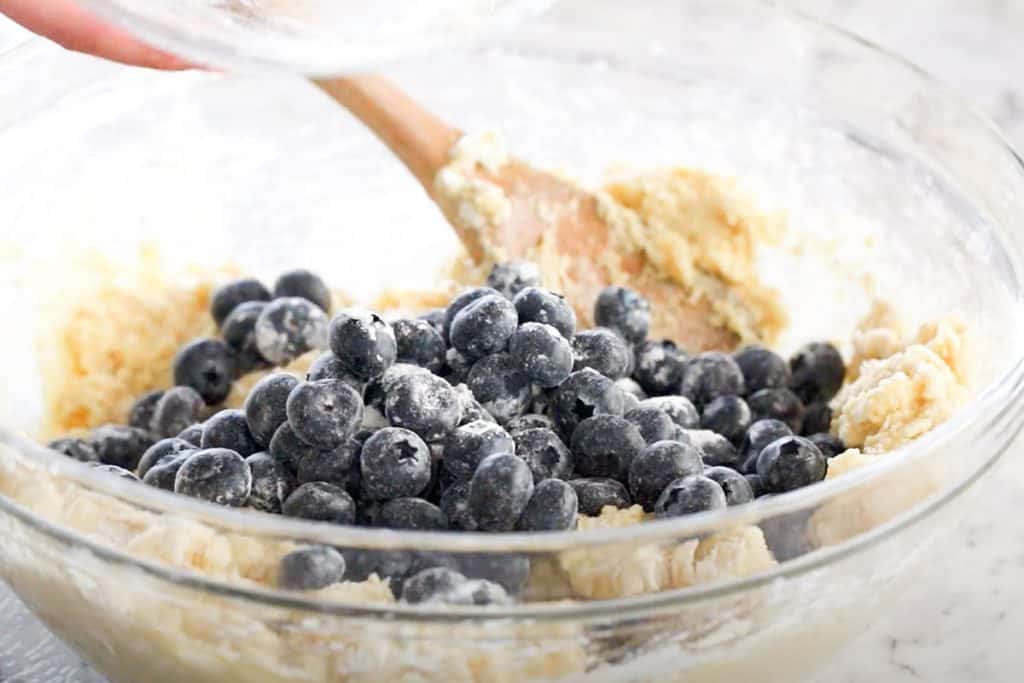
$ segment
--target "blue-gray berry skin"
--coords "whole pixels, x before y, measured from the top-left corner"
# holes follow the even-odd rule
[[[753,495],[755,499],[760,497],[766,493],[762,478],[757,474],[745,474],[743,475],[751,489]]]
[[[464,383],[453,387],[458,397],[461,406],[462,416],[458,426],[460,426],[477,421],[483,421],[497,424],[497,420],[482,405],[475,397],[470,389]]]
[[[446,352],[445,361],[445,365],[438,374],[454,385],[464,383],[475,361],[466,356],[454,348],[449,348]]]
[[[509,531],[514,529],[534,490],[533,476],[527,464],[521,459],[510,453],[489,456],[479,464],[470,482],[468,505],[469,511],[479,530],[489,532]]]
[[[139,475],[145,485],[171,492],[174,490],[177,474],[181,467],[196,450],[189,450],[175,454],[156,463],[143,474],[140,471]]]
[[[578,499],[575,490],[567,482],[556,479],[548,479],[536,484],[532,495],[518,522],[518,529],[524,531],[563,531],[575,528],[578,514]]]
[[[771,350],[760,346],[751,346],[736,352],[733,357],[744,376],[745,389],[748,394],[752,394],[764,389],[786,387],[790,379],[790,368],[786,360]]]
[[[396,363],[390,367],[378,378],[370,382],[371,385],[378,386],[382,395],[385,395],[393,390],[398,381],[410,375],[421,375],[430,376],[431,372],[426,369],[416,365],[405,363]],[[383,407],[383,401],[381,401],[379,406]]]
[[[574,361],[573,351],[569,341],[550,325],[529,322],[521,325],[513,334],[509,342],[509,352],[521,370],[529,380],[544,388],[551,388],[559,385],[572,373]]]
[[[282,506],[282,512],[285,516],[344,525],[353,525],[356,520],[356,503],[344,488],[324,482],[311,482],[298,487],[287,497]]]
[[[299,381],[293,374],[279,372],[270,374],[262,378],[252,387],[243,407],[246,422],[253,437],[262,448],[267,448],[277,430],[287,419],[286,405],[289,394],[299,385]]]
[[[191,444],[197,448],[200,446],[202,437],[203,427],[202,423],[196,423],[186,428],[179,433],[176,438],[183,440]]]
[[[596,325],[614,330],[631,343],[639,343],[647,337],[651,323],[651,307],[649,302],[633,290],[619,286],[608,286],[599,293],[594,306],[594,318]]]
[[[139,479],[133,472],[115,465],[97,464],[93,467],[97,471],[130,481],[139,482]]]
[[[482,358],[475,363],[466,380],[466,384],[483,407],[501,424],[521,415],[528,410],[532,395],[530,381],[514,358],[509,353],[498,353]]]
[[[399,319],[392,324],[397,346],[397,362],[414,364],[436,373],[440,372],[445,363],[446,345],[440,332],[428,322],[423,320]]]
[[[489,287],[478,287],[465,290],[452,299],[445,311],[443,322],[442,335],[445,341],[450,344],[450,338],[451,328],[455,317],[465,308],[474,301],[487,296],[503,296],[496,290]]]
[[[259,281],[251,278],[246,278],[229,282],[215,289],[211,296],[211,314],[218,326],[222,325],[224,321],[238,305],[248,302],[265,302],[270,301],[271,295],[267,288]]]
[[[286,402],[286,410],[288,421],[297,436],[304,441],[325,451],[338,447],[354,435],[362,425],[364,405],[361,396],[350,386],[342,380],[321,380],[316,382],[305,382],[298,385],[291,391]]]
[[[682,376],[679,393],[689,399],[700,410],[717,397],[727,395],[743,395],[745,391],[743,374],[736,362],[728,355],[717,352],[705,352],[684,361],[682,368]]]
[[[467,578],[484,580],[492,582],[502,587],[511,595],[518,595],[522,593],[529,578],[531,564],[529,558],[521,555],[495,554],[460,554],[452,557],[454,568],[464,574]]]
[[[643,506],[646,511],[652,511],[657,501],[666,487],[674,481],[688,476],[701,475],[704,469],[700,453],[693,447],[673,441],[660,441],[647,446],[633,461],[629,470],[629,489],[634,502]]]
[[[529,287],[538,287],[541,282],[541,273],[537,265],[531,262],[523,261],[509,261],[495,264],[492,269],[486,281],[487,286],[499,291],[502,295],[511,300],[522,291]]]
[[[255,341],[260,354],[267,362],[276,365],[284,365],[310,351],[318,349],[326,349],[328,345],[328,320],[325,312],[316,305],[302,298],[291,297],[277,299],[268,304],[258,318],[255,325]]]
[[[704,469],[704,476],[717,482],[722,488],[729,506],[739,505],[751,502],[756,498],[750,483],[743,475],[731,468],[718,466]]]
[[[446,592],[467,581],[467,577],[454,570],[444,566],[425,569],[411,576],[404,581],[401,598],[403,602],[410,604],[418,604],[435,601]]]
[[[491,354],[502,352],[506,349],[510,338],[518,327],[518,315],[514,305],[502,295],[488,295],[471,302],[454,317],[449,333],[451,346],[470,358],[478,359]]]
[[[792,431],[785,422],[773,419],[765,419],[753,422],[745,435],[739,451],[739,458],[742,464],[741,469],[744,473],[752,473],[756,471],[757,459],[764,447],[773,441],[783,437],[792,435]]]
[[[197,451],[189,456],[177,471],[174,488],[175,493],[192,497],[223,506],[240,507],[245,505],[250,493],[252,482],[252,474],[247,463],[238,453],[227,449],[216,448]]]
[[[379,513],[378,525],[385,528],[422,531],[444,531],[449,529],[448,519],[439,507],[421,498],[411,497],[404,497],[388,501],[381,506]]]
[[[684,358],[674,343],[669,340],[647,340],[636,345],[634,349],[634,365],[632,376],[650,396],[662,396],[671,394],[677,391],[681,381]]]
[[[203,450],[216,448],[232,450],[245,458],[261,450],[261,446],[251,434],[243,411],[236,409],[221,410],[211,417],[204,423],[200,446]]]
[[[100,459],[99,455],[90,443],[84,439],[78,438],[63,438],[52,441],[48,444],[49,448],[77,461],[88,463],[99,463]]]
[[[468,510],[469,480],[462,482],[457,482],[445,488],[440,498],[439,507],[447,518],[452,529],[466,531],[475,529],[476,526]]]
[[[157,437],[164,438],[175,436],[188,427],[197,423],[204,409],[204,400],[196,390],[188,386],[177,386],[163,392],[154,406],[148,429]]]
[[[642,408],[652,407],[663,411],[680,427],[684,429],[695,429],[699,427],[700,418],[697,409],[689,399],[681,396],[662,396],[644,400],[639,403]]]
[[[595,415],[624,415],[625,399],[622,391],[612,380],[589,368],[570,374],[569,378],[555,390],[551,398],[551,415],[560,434],[565,438],[571,438],[576,428],[582,421]]]
[[[443,466],[455,481],[469,481],[477,467],[486,457],[499,453],[512,453],[515,448],[515,443],[507,431],[496,424],[484,421],[475,421],[459,427],[448,436],[444,443],[443,454]]]
[[[589,367],[612,380],[619,379],[628,375],[632,365],[632,351],[626,341],[614,331],[604,328],[597,328],[579,332],[571,339],[574,361],[573,371],[579,371]]]
[[[384,409],[388,422],[395,427],[399,427],[412,431],[428,442],[438,442],[453,431],[461,421],[462,413],[461,402],[457,393],[451,385],[443,379],[430,373],[412,373],[401,377],[387,390]]]
[[[173,362],[173,376],[175,385],[190,387],[196,391],[207,405],[217,405],[226,399],[237,375],[238,361],[236,352],[220,339],[202,338],[190,342],[179,350]]]
[[[198,450],[196,445],[179,438],[173,437],[159,441],[145,451],[139,461],[135,470],[138,476],[143,479],[150,469],[163,461],[168,460],[184,452]]]
[[[612,415],[596,415],[580,423],[573,434],[571,446],[576,474],[585,477],[607,477],[625,481],[633,460],[647,446],[637,427],[624,418]]]
[[[628,411],[625,415],[625,419],[635,425],[646,443],[650,444],[660,441],[670,440],[675,437],[678,426],[663,410],[650,406],[641,406]]]
[[[389,324],[373,312],[360,309],[345,309],[334,318],[330,326],[330,347],[335,355],[353,376],[364,381],[368,381],[380,376],[397,360],[397,342],[394,331]]]
[[[128,425],[134,427],[145,430],[151,430],[153,417],[157,404],[164,394],[164,390],[154,390],[146,393],[134,402],[130,410]]]
[[[345,577],[346,563],[343,555],[333,548],[325,546],[312,546],[291,552],[281,560],[278,575],[278,586],[286,590],[319,590],[340,582]]]
[[[365,442],[360,457],[363,490],[370,499],[388,500],[419,495],[429,484],[431,476],[431,453],[425,442],[413,432],[403,428],[385,428],[378,431]]]
[[[512,435],[515,445],[515,454],[526,462],[532,472],[535,484],[547,479],[568,479],[573,475],[574,461],[571,451],[553,430],[543,427],[517,431]]]
[[[442,337],[442,341],[444,338],[444,325],[446,309],[442,308],[436,308],[425,312],[419,315],[417,319],[424,321],[431,325]]]
[[[790,359],[791,376],[789,382],[789,387],[805,403],[829,401],[834,397],[842,385],[845,374],[845,365],[841,355],[833,344],[817,342],[808,344],[800,348]]]
[[[786,436],[769,443],[761,452],[757,459],[756,470],[761,477],[765,489],[772,493],[781,493],[798,489],[823,480],[827,471],[827,459],[814,443],[802,437]]]
[[[846,444],[838,437],[828,433],[815,433],[807,437],[823,454],[826,458],[830,459],[840,454],[846,450]]]
[[[331,379],[343,380],[359,393],[363,393],[367,383],[351,375],[343,363],[336,357],[332,351],[325,351],[314,360],[307,371],[306,381],[317,381]]]
[[[402,579],[410,574],[410,570],[413,568],[416,554],[406,551],[396,551],[353,548],[340,549],[346,561],[346,579],[350,581],[364,581],[372,574],[388,579],[393,593],[398,596],[400,592]]]
[[[223,323],[221,327],[221,335],[225,342],[236,351],[238,360],[238,374],[241,375],[266,366],[266,362],[260,353],[256,343],[256,334],[255,329],[256,323],[268,304],[264,302],[246,302],[236,307]]]
[[[820,402],[816,402],[806,406],[801,427],[801,434],[807,436],[830,432],[833,413],[828,403]]]
[[[553,326],[564,338],[571,339],[576,329],[577,319],[574,311],[564,296],[538,287],[527,287],[518,293],[513,300],[517,311],[520,324],[534,322]]]
[[[316,305],[326,313],[330,313],[332,296],[330,290],[322,278],[308,270],[299,269],[283,273],[276,281],[273,292],[275,298],[299,297]]]
[[[249,507],[264,512],[275,514],[281,513],[285,501],[298,486],[295,476],[281,463],[272,456],[265,452],[258,452],[245,459],[252,473],[252,484],[248,503]]]
[[[103,425],[93,430],[88,437],[88,441],[98,456],[100,462],[106,465],[113,465],[130,471],[134,471],[145,451],[156,442],[148,432],[139,428],[117,425]]]
[[[296,472],[300,462],[310,454],[317,454],[321,451],[298,437],[287,421],[279,427],[271,441],[267,451],[277,460],[292,472]]]
[[[647,393],[637,381],[629,377],[626,377],[616,380],[616,384],[627,396],[627,400],[631,397],[636,400],[632,408],[639,407],[639,402],[649,398]]]
[[[741,452],[730,441],[720,434],[707,430],[682,430],[676,435],[676,440],[696,448],[701,454],[704,464],[710,467],[719,466],[724,466],[739,470],[744,462]]]
[[[471,579],[435,596],[431,601],[450,605],[473,606],[481,607],[486,606],[502,606],[510,604],[512,601],[503,587],[495,583],[480,579]]]
[[[691,475],[671,482],[664,490],[657,500],[654,506],[655,514],[660,518],[675,517],[716,510],[725,509],[728,504],[725,493],[719,483],[702,475]]]
[[[297,462],[296,477],[300,484],[322,481],[343,487],[355,497],[359,490],[357,478],[359,473],[359,459],[363,444],[352,437],[336,448],[329,450],[314,450],[306,452]]]
[[[513,435],[517,432],[540,428],[554,430],[554,423],[550,417],[542,414],[530,413],[513,419],[506,423],[505,428],[509,433]]]
[[[577,495],[579,512],[589,516],[599,516],[603,508],[609,506],[621,509],[629,507],[632,503],[630,494],[624,484],[614,479],[604,478],[577,478],[569,481]]]
[[[716,398],[704,407],[701,417],[701,428],[715,432],[722,435],[734,444],[740,444],[752,421],[752,413],[751,409],[743,398],[733,395],[728,395]]]
[[[800,433],[805,410],[803,404],[794,392],[786,388],[773,388],[771,389],[764,389],[748,396],[747,400],[752,416],[753,421],[764,419],[777,419],[786,423],[794,433]]]

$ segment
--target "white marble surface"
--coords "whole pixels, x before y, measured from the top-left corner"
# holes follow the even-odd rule
[[[1024,500],[1024,451],[1016,449],[981,484],[983,490],[960,528],[945,541],[894,610],[856,642],[852,643],[814,683],[907,683],[914,680],[935,683],[1011,683],[1024,677],[1024,648],[1018,643],[1024,624],[1024,536],[1019,502]],[[1024,1],[1015,0],[793,0],[787,4],[829,19],[910,58],[972,99],[1001,125],[1013,142],[1024,150]],[[81,668],[62,669],[59,676],[43,663],[29,672],[0,652],[0,682],[21,683],[61,680],[71,683],[98,681]],[[0,19],[0,51],[20,35]],[[31,633],[34,627],[25,617],[16,617],[18,630]],[[0,611],[11,613],[16,607],[6,603],[0,589]]]

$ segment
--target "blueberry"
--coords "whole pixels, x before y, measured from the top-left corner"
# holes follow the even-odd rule
[[[431,376],[430,371],[422,367],[413,364],[405,363],[395,363],[386,370],[379,378],[376,378],[368,384],[379,386],[384,395],[393,390],[398,381],[410,375],[419,375],[429,377]]]
[[[191,342],[179,350],[173,362],[173,377],[176,385],[190,387],[196,391],[207,405],[215,405],[221,403],[230,393],[237,371],[237,354],[225,343],[219,339],[201,338]]]
[[[289,423],[285,422],[279,427],[271,441],[267,452],[280,462],[288,469],[293,472],[297,471],[299,464],[307,455],[320,453],[318,449],[300,439],[293,430]]]
[[[366,381],[379,377],[395,362],[398,354],[395,333],[391,326],[376,314],[369,311],[357,309],[347,309],[334,318],[330,326],[330,347],[334,354],[354,377]]]
[[[397,355],[397,362],[408,363],[423,367],[435,373],[440,372],[445,362],[446,346],[442,336],[430,323],[420,320],[401,319],[394,322],[392,326],[396,341]]]
[[[252,436],[261,447],[267,448],[278,428],[287,420],[286,403],[289,395],[299,385],[299,381],[293,374],[279,372],[269,374],[258,381],[252,388],[244,404],[245,419]]]
[[[630,496],[626,486],[617,480],[605,478],[579,478],[568,481],[577,494],[579,513],[591,516],[599,516],[603,508],[609,506],[622,509],[632,505]]]
[[[690,400],[681,396],[662,396],[643,400],[640,404],[641,408],[653,407],[663,411],[680,427],[684,429],[695,429],[699,427],[699,415],[697,410]]]
[[[465,290],[455,297],[451,301],[446,309],[443,324],[442,335],[446,342],[450,342],[451,328],[455,318],[462,310],[475,301],[488,296],[495,296],[502,297],[501,293],[494,289],[489,287],[479,287]]]
[[[756,468],[766,490],[773,493],[781,493],[797,489],[823,480],[827,470],[827,459],[814,443],[802,437],[786,436],[771,442],[763,449],[757,459]]]
[[[365,383],[352,376],[342,362],[336,357],[332,351],[325,351],[314,360],[307,371],[306,381],[318,381],[328,379],[344,380],[361,393],[365,387]]]
[[[450,527],[457,530],[472,530],[476,528],[468,509],[469,481],[455,483],[445,488],[440,498],[439,506],[449,521]]]
[[[717,482],[721,487],[725,495],[727,503],[730,506],[748,503],[754,500],[755,496],[750,483],[744,476],[732,468],[724,467],[712,467],[704,470],[704,476]]]
[[[790,359],[791,378],[788,385],[804,403],[818,402],[827,402],[834,397],[842,385],[845,374],[845,366],[841,355],[833,344],[819,342],[807,344],[799,349]]]
[[[549,388],[560,385],[572,373],[574,362],[573,350],[568,340],[553,327],[542,323],[529,322],[521,325],[510,338],[509,345],[510,354],[527,378],[542,387]]]
[[[433,567],[421,571],[411,576],[404,581],[402,593],[402,601],[411,604],[418,604],[443,600],[443,595],[457,586],[467,581],[466,577],[455,570],[445,567]]]
[[[300,486],[287,497],[282,506],[282,513],[286,516],[343,525],[351,525],[355,523],[356,513],[356,504],[348,492],[338,486],[324,482],[311,482]]]
[[[276,281],[273,292],[274,298],[278,299],[292,297],[302,298],[316,305],[324,312],[330,312],[332,296],[330,291],[323,279],[308,270],[299,269],[282,274]]]
[[[133,472],[115,465],[98,464],[93,467],[97,471],[131,481],[137,482],[141,481]]]
[[[252,474],[246,461],[237,453],[228,449],[214,448],[195,452],[182,464],[177,473],[174,486],[175,493],[189,496],[224,506],[239,507],[245,505],[250,494],[252,482]]]
[[[696,407],[701,408],[720,396],[729,395],[742,395],[744,391],[744,383],[742,371],[732,358],[719,352],[706,352],[685,360],[682,369],[682,379],[680,385],[680,393],[691,400]]]
[[[196,423],[181,431],[177,436],[177,438],[185,441],[197,448],[200,446],[202,437],[203,427],[202,423]]]
[[[624,377],[615,381],[616,385],[623,391],[628,401],[631,396],[637,403],[632,407],[638,407],[640,401],[646,400],[649,396],[644,390],[638,382],[633,379],[628,377]]]
[[[157,404],[164,394],[164,390],[156,390],[148,392],[135,401],[130,410],[128,424],[133,427],[145,430],[152,430],[152,420],[155,410]]]
[[[391,500],[381,506],[379,514],[379,525],[386,528],[410,530],[431,531],[443,531],[449,529],[449,521],[439,507],[421,498],[409,497],[404,497]]]
[[[184,452],[198,450],[195,445],[179,438],[167,438],[156,443],[144,452],[137,465],[135,470],[139,477],[143,479],[150,469],[160,463]]]
[[[596,415],[624,415],[625,399],[622,390],[615,385],[613,381],[590,368],[573,373],[554,393],[551,400],[551,415],[561,435],[568,438],[572,436],[577,426],[584,420]]]
[[[437,309],[432,309],[420,315],[417,319],[424,321],[431,325],[442,337],[442,341],[444,338],[444,323],[446,310],[443,308],[435,308]]]
[[[840,454],[846,450],[845,444],[840,438],[828,433],[816,433],[807,437],[825,456],[830,459]]]
[[[744,436],[752,421],[752,412],[746,401],[736,395],[727,395],[716,398],[704,407],[701,418],[701,428],[715,432],[723,436],[736,445],[741,443]]]
[[[162,393],[160,399],[156,402],[148,429],[161,438],[174,436],[198,422],[204,407],[204,400],[196,390],[189,386],[176,386]]]
[[[751,411],[753,421],[764,419],[777,419],[786,423],[794,433],[799,433],[803,419],[804,406],[795,393],[788,389],[782,388],[780,389],[763,389],[749,396],[747,402]]]
[[[724,466],[739,469],[743,463],[740,451],[725,437],[709,430],[682,430],[677,436],[677,440],[693,447],[699,451],[705,465],[710,467],[717,466]]]
[[[527,287],[518,293],[513,301],[517,311],[520,324],[534,322],[550,325],[559,331],[562,336],[568,339],[572,337],[575,331],[577,322],[575,313],[563,295],[535,287]]]
[[[478,529],[482,531],[509,531],[514,529],[534,490],[533,477],[527,464],[521,459],[509,453],[492,455],[484,459],[477,468],[470,482],[468,501],[468,510]]]
[[[668,414],[657,408],[649,406],[635,408],[625,414],[625,419],[637,427],[646,444],[650,444],[660,441],[670,440],[674,438],[678,427]]]
[[[739,452],[739,456],[742,463],[742,472],[751,473],[756,470],[756,462],[761,450],[771,442],[783,437],[792,435],[792,430],[783,422],[773,419],[764,419],[752,423],[745,436]]]
[[[281,560],[278,575],[278,587],[288,590],[319,590],[340,582],[345,577],[346,563],[343,555],[333,548],[325,546],[312,546],[291,552]]]
[[[501,295],[488,295],[471,302],[454,317],[449,333],[451,346],[468,357],[476,359],[506,350],[509,339],[516,330],[518,323],[518,314],[512,303]]]
[[[48,445],[49,448],[80,462],[91,463],[99,463],[100,459],[99,455],[90,443],[84,439],[76,438],[63,438],[52,441]]]
[[[304,354],[315,349],[326,349],[328,345],[328,320],[324,311],[305,299],[296,297],[277,299],[268,304],[258,318],[255,325],[255,333],[256,345],[261,355],[266,361],[275,365],[284,365]]]
[[[527,412],[532,396],[529,378],[525,375],[516,361],[509,353],[499,353],[482,358],[476,362],[470,372],[466,382],[473,394],[485,409],[500,423],[504,423]]]
[[[550,417],[542,414],[531,413],[517,417],[506,423],[505,428],[508,432],[514,436],[516,432],[539,428],[548,429],[554,429],[554,424]]]
[[[512,435],[515,445],[515,454],[526,462],[532,474],[535,484],[547,479],[568,479],[573,473],[573,457],[570,450],[555,432],[547,428],[532,428],[518,431]]]
[[[322,450],[329,450],[337,447],[352,437],[361,426],[363,419],[363,402],[359,394],[342,380],[322,380],[315,382],[299,383],[287,397],[286,410],[288,421],[297,436],[302,440]]]
[[[504,588],[495,583],[479,579],[471,579],[452,588],[436,596],[433,601],[451,605],[475,606],[504,605],[510,604],[511,600]]]
[[[410,430],[398,428],[383,428],[369,438],[363,446],[360,457],[363,490],[371,499],[384,500],[418,495],[428,486],[431,475],[431,457],[429,449],[422,439]]]
[[[666,487],[657,500],[654,506],[654,511],[659,518],[674,517],[721,509],[726,508],[728,504],[725,493],[720,485],[716,481],[704,476],[689,476],[673,481]]]
[[[572,347],[574,359],[574,370],[579,371],[585,368],[592,368],[601,374],[614,380],[628,375],[632,364],[632,352],[624,339],[610,329],[596,328],[579,332],[572,338]]]
[[[248,504],[252,508],[269,513],[277,514],[281,513],[284,503],[298,485],[294,476],[286,467],[272,456],[265,452],[258,452],[245,459],[252,473],[252,484]]]
[[[483,421],[497,424],[496,419],[484,408],[465,384],[461,384],[453,387],[459,400],[462,416],[458,426],[460,426],[477,421]]]
[[[610,328],[632,343],[639,343],[647,337],[651,324],[651,304],[636,292],[626,287],[610,286],[600,291],[594,306],[594,320],[598,326]]]
[[[177,474],[181,467],[196,450],[189,450],[175,454],[156,463],[146,471],[144,475],[139,474],[144,484],[170,492],[174,491]]]
[[[740,368],[744,378],[745,391],[750,395],[764,389],[787,387],[790,377],[790,368],[786,361],[777,354],[770,350],[759,346],[752,346],[743,349],[734,354],[733,358]]]
[[[567,482],[557,479],[547,479],[536,484],[533,492],[517,524],[518,529],[524,531],[563,531],[575,528],[578,511],[578,500],[575,490]]]
[[[269,302],[272,296],[265,286],[257,280],[249,278],[230,282],[219,287],[211,295],[211,314],[219,327],[235,308],[241,304],[254,301],[259,302]]]
[[[753,497],[756,498],[762,496],[765,492],[763,481],[759,475],[755,474],[745,474],[743,475],[751,489]]]
[[[445,366],[439,374],[453,385],[464,383],[475,361],[466,356],[455,349],[449,348],[446,353],[445,360]]]
[[[828,403],[820,402],[808,404],[804,412],[803,421],[801,427],[801,432],[805,435],[824,433],[830,432],[833,413]]]
[[[387,392],[385,403],[385,412],[387,419],[391,425],[412,431],[428,442],[435,442],[441,440],[455,429],[461,420],[461,403],[458,395],[452,386],[442,378],[428,373],[412,373],[399,378]]]
[[[689,476],[700,475],[704,469],[700,452],[688,445],[671,441],[659,441],[648,446],[633,460],[628,473],[629,489],[633,502],[642,505],[646,511],[652,511],[657,500],[668,485],[677,480]]]
[[[574,468],[576,473],[585,477],[608,477],[625,481],[632,461],[646,445],[639,429],[625,418],[611,415],[596,415],[580,423],[573,434],[571,448],[574,458]]]
[[[352,479],[358,475],[359,467],[359,460],[362,444],[351,437],[336,448],[329,450],[311,450],[300,455],[296,465],[296,478],[300,484],[321,481],[337,485],[343,487],[355,496],[360,489]]]
[[[444,456],[443,463],[445,469],[452,477],[454,481],[469,481],[480,462],[489,456],[499,453],[512,453],[516,447],[515,443],[509,433],[496,424],[484,421],[477,421],[459,427],[445,440],[443,452]]]
[[[89,436],[88,441],[97,455],[100,462],[106,465],[113,465],[130,471],[134,471],[145,451],[156,442],[147,431],[138,428],[116,425],[104,425],[93,430]]]
[[[487,279],[486,285],[496,290],[510,300],[528,287],[538,287],[542,281],[540,271],[536,264],[524,261],[508,261],[494,265]]]
[[[267,364],[257,348],[255,328],[256,323],[268,304],[264,302],[248,302],[238,305],[225,320],[221,328],[221,333],[224,340],[238,354],[239,374],[244,374]]]
[[[674,343],[669,340],[649,340],[639,343],[634,350],[634,367],[632,376],[649,395],[654,396],[668,395],[677,392],[682,379],[684,358]]]
[[[212,449],[216,448],[232,450],[244,458],[262,449],[249,430],[244,412],[236,409],[221,410],[205,422],[200,447],[204,449]]]
[[[497,554],[460,554],[452,557],[453,568],[459,571],[469,578],[489,581],[502,587],[511,595],[518,595],[523,591],[529,578],[531,565],[529,558],[519,555]]]

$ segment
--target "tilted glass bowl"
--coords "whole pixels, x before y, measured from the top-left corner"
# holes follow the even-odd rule
[[[467,130],[494,125],[505,131],[515,154],[543,165],[569,165],[591,181],[610,163],[689,166],[740,177],[769,209],[784,209],[803,246],[764,265],[793,317],[782,350],[809,339],[846,339],[876,293],[912,325],[953,310],[963,313],[975,341],[970,403],[946,423],[875,464],[819,485],[726,511],[609,530],[529,535],[425,534],[329,526],[214,507],[101,475],[38,446],[46,349],[59,341],[35,334],[55,299],[74,299],[84,254],[96,253],[132,272],[142,243],[166,263],[222,265],[227,259],[262,277],[299,264],[323,273],[340,289],[364,300],[383,287],[425,288],[458,246],[439,213],[380,144],[312,87],[296,77],[126,71],[34,45],[3,57],[0,99],[17,105],[0,113],[0,306],[5,326],[0,411],[0,575],[45,623],[113,681],[480,681],[793,680],[814,669],[882,611],[916,562],[933,552],[967,505],[967,491],[1004,453],[1019,429],[1022,410],[1020,224],[1024,217],[1024,168],[995,130],[921,72],[852,37],[768,4],[741,2],[580,2],[561,4],[543,19],[490,45],[401,65],[389,73],[428,106]],[[186,570],[167,557],[214,568],[244,555],[276,558],[284,548],[307,542],[338,546],[350,555],[407,562],[438,554],[509,576],[529,562],[535,579],[581,553],[619,573],[622,596],[590,598],[553,577],[551,595],[529,593],[511,608],[428,607],[282,592],[262,582],[218,579],[215,571]],[[778,564],[745,573],[743,542],[693,560],[704,568],[685,581],[666,581],[665,569],[639,561],[758,527]]]

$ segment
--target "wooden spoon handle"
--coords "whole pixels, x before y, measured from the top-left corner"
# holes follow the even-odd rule
[[[449,161],[449,152],[461,135],[459,131],[413,100],[387,79],[374,75],[357,76],[313,81],[327,94],[347,109],[377,135],[416,177],[429,194],[433,196],[434,176]]]

